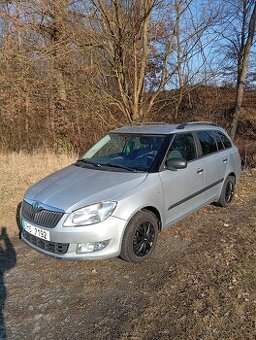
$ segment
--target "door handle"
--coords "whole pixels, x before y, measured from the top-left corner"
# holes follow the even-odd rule
[[[223,161],[224,163],[227,162],[228,159],[227,158],[223,158]]]
[[[205,170],[201,168],[198,168],[197,170],[197,174],[199,174],[203,172]]]

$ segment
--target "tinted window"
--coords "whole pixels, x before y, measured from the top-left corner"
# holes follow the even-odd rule
[[[212,136],[215,140],[215,141],[217,144],[218,150],[223,150],[224,148],[224,146],[221,140],[219,134],[218,136],[218,131],[211,130],[206,132],[210,134],[210,136]]]
[[[207,132],[205,131],[201,131],[197,133],[202,149],[203,155],[206,155],[217,151],[217,145],[215,141],[215,140],[216,139]]]
[[[192,134],[176,134],[170,148],[167,154],[167,160],[171,159],[172,158],[183,158],[187,161],[189,161],[197,158],[195,145],[194,138]]]
[[[219,132],[218,133],[226,149],[227,148],[228,148],[232,146],[231,142],[230,141],[223,133]]]

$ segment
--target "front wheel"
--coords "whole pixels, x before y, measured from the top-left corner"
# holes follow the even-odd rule
[[[232,176],[228,176],[225,181],[222,190],[221,195],[218,201],[217,200],[217,205],[221,206],[222,207],[227,207],[231,205],[234,195],[235,190],[235,186],[236,180],[235,182],[235,177]]]
[[[148,258],[152,253],[156,245],[158,234],[158,222],[156,216],[152,213],[148,211],[139,211],[131,220],[128,225],[123,236],[121,252],[120,257],[127,261],[136,263],[141,262]]]

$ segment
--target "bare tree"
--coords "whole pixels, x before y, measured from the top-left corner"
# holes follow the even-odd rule
[[[244,89],[246,84],[249,68],[253,65],[250,65],[250,55],[252,51],[255,28],[256,16],[256,5],[255,0],[236,0],[234,1],[227,1],[225,11],[226,15],[223,21],[222,26],[223,30],[221,34],[222,38],[224,38],[225,44],[222,43],[222,49],[226,57],[226,65],[224,73],[224,77],[231,80],[232,84],[234,81],[236,85],[236,94],[235,103],[233,111],[231,134],[234,139],[237,129],[239,117],[241,111]]]
[[[220,34],[214,29],[221,19],[222,15],[220,6],[210,0],[201,4],[200,11],[195,13],[198,9],[198,5],[197,1],[191,0],[175,0],[175,3],[169,3],[169,9],[173,14],[174,53],[169,56],[168,63],[168,86],[177,90],[167,99],[165,98],[166,105],[169,102],[174,102],[175,106],[175,113],[174,117],[176,121],[182,119],[179,115],[185,113],[180,108],[184,98],[187,98],[189,107],[192,108],[191,103],[191,92],[198,86],[207,84],[210,80],[216,78],[219,72],[219,64],[216,63],[216,59],[214,53],[209,53],[215,49],[215,42]]]
[[[1,126],[4,130],[4,134],[0,136],[1,141],[6,145],[20,147],[29,147],[31,143],[35,148],[39,145],[62,147],[68,149],[71,142],[75,144],[81,143],[84,127],[88,126],[88,120],[94,124],[90,118],[95,102],[87,79],[95,77],[91,71],[90,62],[85,56],[85,52],[81,48],[79,44],[79,37],[85,33],[83,19],[76,1],[56,1],[48,0],[41,2],[31,0],[23,1],[2,2],[1,13],[1,25],[0,84]],[[99,120],[94,116],[95,126]],[[14,133],[16,138],[11,138]]]
[[[157,27],[164,23],[154,20],[153,12],[157,16],[157,11],[161,10],[161,5],[162,1],[157,0],[129,1],[112,0],[108,1],[98,0],[92,0],[92,6],[93,14],[91,18],[92,35],[99,54],[104,58],[105,68],[99,67],[103,77],[107,78],[111,78],[116,81],[118,92],[114,93],[108,92],[109,103],[117,107],[124,115],[129,123],[130,122],[142,119],[149,113],[157,97],[167,83],[168,58],[173,48],[173,37],[162,37],[165,41],[164,48],[158,55],[158,68],[159,80],[153,91],[147,91],[146,86],[147,73],[154,48],[153,43],[156,38],[153,33],[157,31]]]
[[[243,22],[241,34],[241,42],[238,51],[238,64],[237,83],[236,98],[234,112],[233,117],[231,135],[233,139],[236,133],[238,122],[242,104],[244,89],[248,68],[251,48],[255,31],[256,21],[256,4],[254,0],[253,10],[250,17],[248,26],[248,30],[246,32],[246,15],[249,10],[248,6],[251,5],[252,7],[252,2],[244,0],[242,4],[243,8]]]
[[[176,0],[175,4],[176,14],[176,23],[175,32],[177,48],[177,70],[179,87],[178,91],[179,91],[178,101],[177,102],[175,111],[175,118],[178,119],[180,105],[182,101],[183,95],[183,91],[184,81],[182,67],[182,48],[181,44],[180,27],[180,17],[182,13],[183,4],[183,0]]]
[[[42,146],[68,151],[71,144],[79,148],[94,141],[108,129],[125,123],[147,119],[169,119],[181,120],[186,107],[192,115],[193,103],[193,89],[213,77],[220,71],[219,64],[213,58],[215,54],[209,52],[217,38],[215,31],[220,15],[220,7],[222,0],[145,0],[138,1],[130,0],[26,0],[3,0],[0,4],[0,146],[4,144],[13,150]],[[246,70],[246,54],[251,44],[255,23],[252,15],[249,31],[249,20],[255,6],[255,0],[234,0],[236,4],[243,3],[245,28],[241,37],[241,31],[237,36],[242,46],[235,56],[239,55],[238,61],[240,92]],[[224,21],[224,27],[228,26],[235,16],[233,12]],[[233,5],[233,1],[227,0],[229,5]]]

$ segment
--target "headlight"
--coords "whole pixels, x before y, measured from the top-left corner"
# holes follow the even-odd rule
[[[117,202],[109,201],[104,201],[106,202],[102,202],[85,207],[75,211],[68,216],[63,225],[64,227],[79,226],[83,226],[98,223],[105,220],[106,219],[112,214],[117,204]]]

